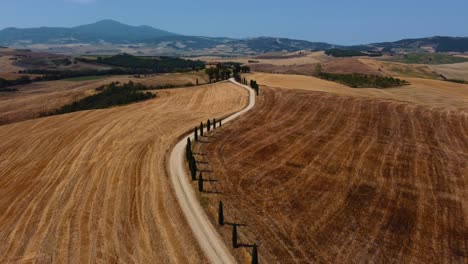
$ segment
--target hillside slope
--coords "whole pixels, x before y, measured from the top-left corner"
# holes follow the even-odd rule
[[[468,110],[434,109],[430,107],[390,100],[339,95],[328,93],[262,87],[257,105],[251,112],[232,124],[224,127],[197,144],[195,151],[203,154],[205,177],[211,180],[203,189],[220,195],[207,194],[210,215],[216,216],[218,200],[224,201],[225,222],[242,224],[238,227],[241,245],[259,244],[259,255],[262,263],[463,263],[468,259],[467,226],[468,140]],[[243,246],[234,251],[240,262],[250,254],[250,246]],[[219,228],[227,242],[231,240],[231,228]]]
[[[202,120],[241,110],[247,102],[247,92],[236,85],[224,83],[204,87],[161,91],[157,99],[127,106],[103,110],[81,112],[28,121],[0,127],[0,203],[0,263],[34,262],[39,263],[97,263],[206,263],[179,208],[166,174],[165,154],[180,135]]]

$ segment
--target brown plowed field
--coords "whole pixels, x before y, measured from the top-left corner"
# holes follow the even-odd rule
[[[222,200],[225,205],[226,222],[247,224],[239,227],[241,244],[259,243],[259,253],[262,263],[466,263],[468,259],[468,111],[432,108],[425,106],[390,100],[338,95],[328,93],[263,87],[255,109],[231,124],[225,126],[196,145],[196,152],[204,154],[198,158],[208,162],[205,178],[217,181],[207,182],[202,200],[209,205],[210,215],[216,216],[217,201]],[[250,248],[241,247],[235,254],[241,261],[249,256]],[[230,241],[231,227],[219,228],[226,241]]]
[[[86,111],[27,121],[0,127],[0,263],[204,263],[205,259],[179,209],[166,174],[165,165],[166,152],[181,134],[207,118],[218,117],[242,109],[247,104],[248,94],[244,89],[228,82],[204,87],[160,91],[156,99],[126,106],[102,110]]]

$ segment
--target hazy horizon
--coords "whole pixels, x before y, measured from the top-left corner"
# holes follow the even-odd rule
[[[70,27],[92,23],[105,19],[111,19],[125,24],[137,26],[146,25],[179,34],[197,36],[243,38],[266,36],[273,37],[282,37],[335,44],[350,45],[401,40],[399,39],[439,36],[468,37],[468,17],[465,12],[468,8],[468,2],[456,0],[442,6],[436,0],[426,1],[422,4],[398,0],[393,1],[391,6],[367,0],[360,0],[349,3],[340,3],[333,1],[318,4],[314,1],[296,0],[289,1],[287,6],[284,2],[260,1],[254,2],[242,0],[232,3],[221,3],[211,0],[201,3],[184,0],[176,2],[141,0],[132,2],[121,0],[52,0],[48,1],[26,0],[7,0],[2,3],[5,11],[0,18],[0,29],[11,27],[23,28],[40,27]]]

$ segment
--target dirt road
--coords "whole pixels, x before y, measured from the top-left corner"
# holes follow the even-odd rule
[[[184,214],[200,246],[211,263],[236,263],[236,261],[226,246],[224,242],[210,222],[199,202],[197,197],[190,183],[188,174],[185,169],[185,148],[188,136],[186,136],[175,146],[170,155],[168,163],[168,170],[175,192],[177,198]],[[248,90],[250,94],[248,106],[242,110],[222,120],[224,124],[242,115],[254,107],[255,103],[255,95],[252,89],[249,89],[247,86],[241,85],[232,80],[230,81]],[[190,136],[192,140],[194,136]]]

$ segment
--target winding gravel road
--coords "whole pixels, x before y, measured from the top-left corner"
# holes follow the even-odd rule
[[[186,218],[200,246],[211,263],[236,263],[235,259],[214,227],[209,220],[208,217],[199,203],[195,192],[190,183],[188,173],[186,172],[184,164],[185,160],[184,158],[187,139],[189,137],[194,138],[190,135],[183,138],[177,143],[171,152],[168,162],[168,171],[177,199]],[[224,124],[238,117],[252,109],[255,104],[255,92],[247,86],[239,84],[232,79],[230,79],[231,82],[249,90],[249,103],[247,107],[242,110],[231,115],[223,120]]]

